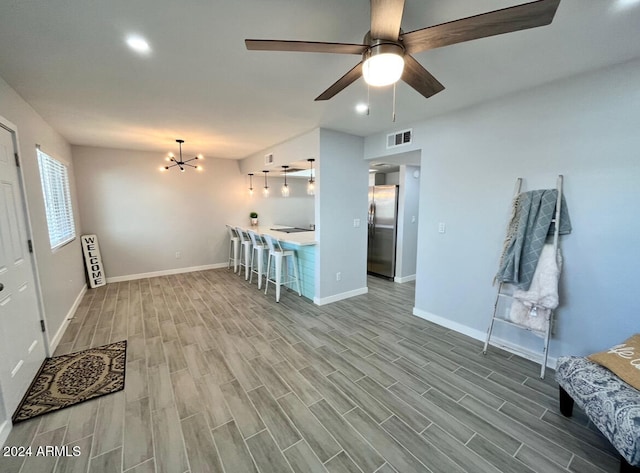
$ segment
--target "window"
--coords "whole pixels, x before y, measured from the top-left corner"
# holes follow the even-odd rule
[[[75,239],[75,226],[69,188],[69,183],[67,166],[38,149],[37,152],[40,172],[45,204],[46,216],[48,226],[51,249],[56,249]]]

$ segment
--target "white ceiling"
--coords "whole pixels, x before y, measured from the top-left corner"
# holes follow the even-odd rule
[[[445,85],[445,91],[427,100],[402,82],[397,89],[397,123],[391,123],[392,89],[371,90],[371,115],[362,117],[354,112],[355,103],[366,100],[367,91],[362,78],[328,102],[314,102],[314,98],[359,61],[359,56],[246,51],[244,38],[326,41],[361,43],[369,25],[369,0],[0,0],[0,75],[72,144],[176,152],[175,138],[185,139],[185,154],[203,153],[208,157],[239,159],[319,126],[365,136],[575,74],[640,57],[640,5],[629,0],[562,0],[554,21],[550,26],[479,40],[416,54],[416,58]],[[402,25],[404,32],[526,2],[518,0],[407,0]],[[143,58],[126,47],[125,36],[130,33],[142,34],[149,42],[153,52]]]

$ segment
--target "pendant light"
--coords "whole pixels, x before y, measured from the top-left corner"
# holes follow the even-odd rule
[[[310,177],[308,181],[307,192],[308,195],[314,195],[315,193],[315,182],[313,174],[313,162],[316,160],[312,158],[306,160],[310,163]]]
[[[252,179],[254,175],[253,173],[249,173],[248,175],[250,180],[249,193],[250,196],[253,196],[253,188]]]
[[[264,197],[269,197],[269,193],[270,193],[268,185],[267,176],[268,170],[263,170],[265,183],[263,190],[263,193]]]
[[[283,168],[284,178],[284,183],[281,189],[281,193],[282,197],[289,197],[290,193],[290,190],[287,183],[287,169],[290,167],[287,165],[283,165],[282,168]]]

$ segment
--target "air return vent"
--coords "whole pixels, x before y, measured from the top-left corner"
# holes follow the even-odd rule
[[[387,149],[409,144],[412,142],[412,129],[405,130],[394,133],[387,135]]]

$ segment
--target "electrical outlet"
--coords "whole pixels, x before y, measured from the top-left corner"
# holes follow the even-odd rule
[[[445,223],[440,222],[438,225],[438,232],[441,233],[445,233],[446,231],[446,227]]]
[[[341,281],[341,272],[337,272],[336,275],[336,281]]]
[[[360,219],[354,219],[353,222],[353,227],[357,228],[360,227]]]
[[[415,223],[416,221],[416,216],[412,216],[411,219],[411,223]]]
[[[180,251],[176,251],[175,253],[175,257],[176,259],[180,259],[181,257],[181,253]]]

